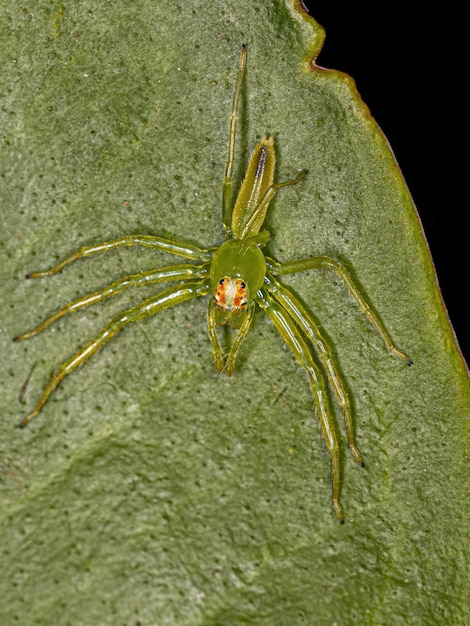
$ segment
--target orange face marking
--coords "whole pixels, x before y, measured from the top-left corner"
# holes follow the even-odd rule
[[[239,278],[231,278],[227,276],[219,281],[214,293],[214,302],[216,306],[226,311],[238,311],[246,309],[248,301],[248,288],[245,282]]]

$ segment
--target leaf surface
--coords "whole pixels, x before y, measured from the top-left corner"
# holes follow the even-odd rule
[[[295,2],[194,0],[186,3],[124,2],[51,3],[38,0],[33,8],[4,1],[5,20],[0,46],[3,62],[1,251],[2,305],[1,419],[0,614],[1,624],[257,625],[464,624],[470,621],[465,592],[468,587],[468,375],[447,318],[417,214],[389,146],[348,76],[313,65],[325,33]],[[279,191],[268,215],[269,253],[279,261],[330,254],[349,266],[397,343],[414,358],[412,368],[390,356],[339,280],[322,270],[285,278],[314,314],[333,347],[352,400],[358,444],[367,462],[364,470],[356,466],[342,439],[344,527],[339,527],[330,503],[329,459],[321,440],[307,380],[266,318],[259,311],[231,380],[215,374],[206,329],[206,300],[195,301],[128,328],[63,384],[37,419],[23,432],[13,427],[33,407],[52,370],[102,328],[108,318],[155,292],[144,287],[65,319],[38,337],[15,345],[10,340],[70,300],[103,287],[121,276],[173,263],[166,255],[130,249],[75,263],[53,278],[25,281],[24,273],[49,266],[79,247],[130,234],[158,234],[208,247],[222,243],[221,195],[230,109],[241,43],[248,44],[248,69],[243,87],[235,185],[240,184],[250,152],[264,134],[275,137],[278,181],[290,179],[303,167],[310,172],[302,184]],[[338,427],[343,433],[341,413],[335,405]]]

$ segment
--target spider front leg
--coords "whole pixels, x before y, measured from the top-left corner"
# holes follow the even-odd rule
[[[178,242],[154,236],[141,235],[132,235],[91,246],[84,246],[65,258],[50,269],[26,274],[26,278],[36,278],[54,275],[70,264],[79,259],[84,258],[123,247],[140,246],[168,253],[195,261],[204,262],[210,261],[213,251],[210,249],[203,249],[188,243]]]
[[[313,269],[328,269],[334,272],[344,283],[348,292],[355,302],[360,311],[365,315],[381,337],[389,351],[401,359],[408,365],[412,365],[412,360],[407,354],[395,345],[384,325],[378,316],[374,311],[359,287],[355,282],[347,270],[341,263],[336,260],[326,256],[320,256],[288,262],[280,264],[271,259],[267,260],[267,264],[268,268],[274,275],[279,276],[301,272]]]
[[[323,373],[314,361],[309,348],[299,329],[284,308],[272,298],[270,294],[263,287],[257,294],[255,299],[258,304],[266,313],[273,323],[292,352],[301,367],[306,370],[314,397],[321,428],[330,454],[332,479],[332,503],[340,523],[344,523],[344,516],[340,500],[340,460],[339,447],[332,410],[329,404],[327,387]]]
[[[108,342],[129,323],[146,318],[170,307],[200,296],[207,295],[210,289],[208,281],[188,282],[182,285],[174,286],[159,294],[142,302],[136,306],[127,310],[115,317],[87,344],[62,364],[58,371],[54,374],[45,388],[34,410],[25,417],[20,424],[21,429],[25,427],[33,418],[39,414],[51,395],[57,388],[65,376],[71,373],[78,367],[84,363],[100,348]]]
[[[363,457],[356,445],[355,440],[351,408],[349,398],[337,368],[333,354],[321,331],[312,316],[295,295],[286,287],[277,281],[272,275],[268,274],[265,280],[267,290],[272,296],[286,311],[305,334],[315,347],[343,413],[349,447],[355,459],[360,465],[364,466]]]
[[[217,334],[217,324],[216,309],[212,297],[209,302],[207,318],[208,326],[208,331],[213,353],[215,366],[218,373],[225,372],[227,376],[231,376],[234,371],[239,350],[250,328],[252,322],[255,309],[255,302],[251,302],[246,311],[241,325],[227,355],[225,356]]]
[[[32,330],[19,335],[14,338],[14,341],[20,341],[37,335],[54,323],[69,313],[78,311],[96,303],[117,295],[129,287],[135,287],[155,284],[161,282],[166,282],[188,280],[200,280],[207,276],[209,271],[209,264],[199,266],[188,264],[183,264],[144,272],[124,277],[99,291],[87,295],[70,302],[42,322]]]

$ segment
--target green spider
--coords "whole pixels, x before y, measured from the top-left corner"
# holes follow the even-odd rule
[[[250,328],[257,305],[267,314],[302,368],[307,372],[323,434],[331,457],[332,489],[332,503],[340,522],[345,522],[340,499],[340,457],[338,439],[328,393],[328,380],[343,413],[349,447],[356,461],[363,466],[363,458],[355,443],[350,403],[331,349],[310,313],[292,291],[279,282],[279,276],[320,268],[332,270],[341,279],[361,312],[367,317],[391,352],[411,366],[411,359],[394,344],[390,336],[345,268],[337,260],[324,256],[279,263],[263,254],[262,249],[270,239],[270,232],[261,229],[270,202],[280,188],[297,184],[307,173],[301,170],[294,179],[274,184],[275,154],[273,138],[265,136],[259,141],[250,158],[247,170],[235,203],[232,208],[232,192],[239,96],[246,66],[246,47],[243,45],[229,123],[228,151],[223,182],[222,215],[226,241],[221,246],[205,249],[155,236],[126,236],[94,246],[83,247],[50,269],[26,274],[27,279],[54,275],[76,260],[122,247],[141,246],[169,253],[193,261],[123,277],[101,290],[70,302],[32,330],[13,338],[18,341],[37,335],[64,316],[116,295],[129,287],[176,281],[176,285],[165,290],[116,316],[89,342],[63,363],[47,384],[35,408],[19,423],[22,429],[40,413],[51,395],[65,377],[86,361],[129,323],[144,319],[175,305],[210,294],[207,317],[208,329],[215,365],[217,372],[232,376],[239,350]],[[223,351],[216,328],[227,324],[238,330],[227,354]],[[312,356],[312,347],[316,352],[319,363]]]

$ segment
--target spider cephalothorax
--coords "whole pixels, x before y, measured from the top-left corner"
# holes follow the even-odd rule
[[[285,341],[299,364],[307,373],[322,431],[330,454],[333,484],[332,503],[341,523],[344,519],[340,498],[340,468],[339,445],[327,387],[328,381],[344,416],[348,444],[356,461],[362,465],[364,460],[355,443],[350,403],[332,351],[311,314],[293,292],[279,281],[279,276],[320,268],[331,270],[343,281],[350,295],[380,335],[391,352],[411,365],[409,357],[394,344],[387,331],[344,266],[329,257],[313,257],[281,263],[265,256],[262,250],[271,236],[262,228],[269,204],[278,189],[298,183],[307,174],[303,170],[294,179],[274,184],[275,156],[273,137],[263,137],[254,149],[234,205],[232,201],[232,191],[239,95],[246,64],[246,48],[243,46],[229,125],[228,153],[223,183],[222,218],[226,241],[216,248],[200,248],[190,243],[178,242],[155,236],[126,236],[98,245],[81,248],[48,270],[28,274],[27,279],[54,275],[75,260],[126,246],[143,246],[184,258],[189,262],[148,271],[121,278],[99,291],[70,302],[30,331],[15,337],[17,341],[36,335],[68,313],[79,310],[117,294],[129,287],[169,282],[177,283],[114,317],[94,338],[62,364],[46,386],[35,408],[22,421],[20,426],[24,427],[41,411],[51,395],[65,377],[86,361],[129,323],[144,319],[170,307],[197,297],[210,295],[207,318],[209,336],[217,372],[233,374],[239,349],[249,329],[257,306],[266,313]],[[227,353],[221,347],[216,328],[230,323],[237,331]]]
[[[261,245],[257,237],[251,237],[247,240],[238,241],[234,239],[230,239],[220,246],[214,255],[211,263],[210,276],[214,306],[213,312],[215,324],[221,326],[229,322],[234,328],[240,328],[249,312],[249,306],[258,290],[263,286],[266,270],[266,263],[264,255],[258,246]],[[265,240],[264,236],[261,243]]]

